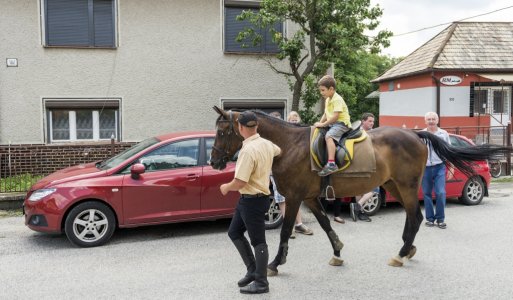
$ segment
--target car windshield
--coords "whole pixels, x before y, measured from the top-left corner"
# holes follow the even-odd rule
[[[141,142],[122,152],[115,156],[96,165],[99,169],[103,170],[107,170],[117,166],[124,161],[143,150],[159,142],[158,138],[150,138]]]

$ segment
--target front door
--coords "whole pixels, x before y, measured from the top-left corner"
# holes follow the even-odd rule
[[[233,213],[240,196],[239,192],[230,192],[225,196],[221,195],[220,188],[221,184],[230,182],[234,178],[235,162],[229,162],[224,170],[221,171],[213,169],[209,164],[205,165],[203,169],[201,200],[201,210],[203,216],[225,216]],[[214,137],[210,138],[205,138],[206,157],[209,159],[212,151],[212,147],[214,143]]]
[[[199,153],[199,139],[189,139],[167,144],[144,155],[136,161],[145,165],[146,171],[137,179],[133,179],[130,174],[124,175],[123,186],[123,209],[126,225],[168,222],[190,219],[200,214],[201,184],[202,166],[198,165]]]

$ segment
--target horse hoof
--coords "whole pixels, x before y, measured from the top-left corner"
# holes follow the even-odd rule
[[[267,275],[268,277],[277,276],[278,274],[278,270],[276,269],[277,270],[273,270],[269,268],[267,268]]]
[[[414,246],[412,246],[410,250],[408,255],[407,256],[408,259],[410,259],[416,254],[417,248]]]
[[[399,256],[396,256],[392,258],[388,263],[389,266],[398,267],[402,267],[404,264],[402,260]]]
[[[335,266],[342,266],[344,261],[340,258],[335,256],[333,256],[329,262],[330,265]]]

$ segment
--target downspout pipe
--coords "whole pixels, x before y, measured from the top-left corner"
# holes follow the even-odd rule
[[[432,72],[431,78],[432,76],[432,80],[435,82],[436,88],[436,112],[439,117],[439,122],[438,126],[441,127],[441,123],[440,106],[440,83],[439,79],[435,77],[433,73]]]

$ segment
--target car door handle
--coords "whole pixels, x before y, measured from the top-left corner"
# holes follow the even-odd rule
[[[189,174],[185,177],[189,180],[194,180],[200,177],[198,176],[200,175],[194,174]]]

